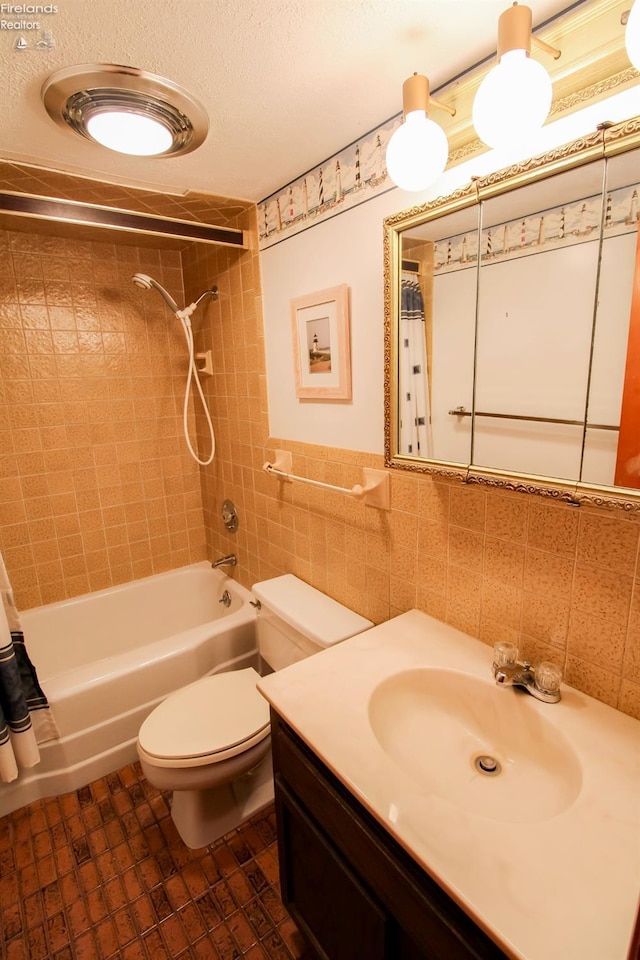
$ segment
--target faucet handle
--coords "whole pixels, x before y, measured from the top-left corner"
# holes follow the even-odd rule
[[[559,693],[560,684],[562,680],[562,671],[560,667],[552,662],[548,661],[541,661],[534,669],[534,673],[535,685],[540,692],[547,694],[555,694]]]
[[[507,641],[499,641],[494,644],[494,667],[501,668],[508,667],[512,667],[517,664],[518,656],[518,650],[517,646]]]

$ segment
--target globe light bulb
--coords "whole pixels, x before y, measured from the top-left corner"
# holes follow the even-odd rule
[[[640,3],[636,0],[632,7],[628,17],[625,35],[625,41],[627,54],[631,63],[636,69],[640,70]]]
[[[515,49],[504,53],[499,62],[486,76],[479,87],[474,101],[472,114],[474,126],[479,137],[484,143],[493,148],[524,145],[542,127],[550,109],[552,97],[552,86],[550,77],[542,65],[528,56],[525,50]]]
[[[100,111],[93,114],[87,121],[87,131],[94,140],[111,150],[137,156],[151,156],[164,153],[169,150],[172,144],[171,132],[165,126],[154,119],[137,113],[124,111]]]
[[[443,173],[448,159],[448,141],[443,129],[436,123],[428,118],[424,110],[415,110],[407,113],[404,121],[391,137],[386,150],[386,165],[389,176],[398,187],[407,191],[418,191],[426,189]]]

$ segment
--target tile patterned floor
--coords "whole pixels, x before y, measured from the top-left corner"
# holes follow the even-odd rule
[[[237,960],[311,960],[302,938],[282,905],[279,892],[274,812],[271,807],[209,847],[193,851],[184,846],[169,815],[168,796],[148,784],[136,763],[69,794],[36,802],[0,819],[0,918],[2,937],[1,960]]]

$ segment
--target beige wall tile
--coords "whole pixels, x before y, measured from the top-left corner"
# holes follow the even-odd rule
[[[451,486],[450,491],[450,504],[449,519],[452,524],[482,532],[484,531],[486,512],[486,503],[487,497],[485,491],[466,486]]]
[[[573,608],[571,614],[567,644],[567,651],[569,656],[601,666],[612,672],[620,673],[625,649],[625,625],[602,619],[592,614],[587,614],[583,610]]]
[[[491,620],[501,622],[513,630],[518,630],[521,622],[522,608],[522,591],[517,588],[495,580],[489,580],[485,578],[482,587],[482,615]]]
[[[446,561],[448,553],[448,527],[445,523],[419,517],[418,536],[418,564],[424,563],[429,558],[442,559]]]
[[[626,625],[628,621],[633,582],[632,577],[618,574],[599,568],[577,564],[575,571],[572,607],[585,613],[621,624]]]
[[[621,685],[618,704],[619,709],[640,721],[640,683],[634,683],[623,678]]]
[[[391,474],[391,503],[393,511],[402,511],[414,514],[417,514],[419,506],[419,496],[420,482],[416,477],[408,476],[395,472]]]
[[[579,517],[576,508],[565,507],[557,505],[537,504],[530,506],[527,542],[529,547],[569,557],[574,557],[575,553],[578,534]]]
[[[496,642],[509,642],[518,646],[519,636],[519,630],[511,627],[501,621],[493,620],[487,616],[483,607],[481,615],[479,638],[485,643],[492,647]],[[492,655],[488,654],[490,664]]]
[[[418,586],[417,591],[417,608],[422,611],[446,623],[446,599],[444,595],[436,594],[425,588]]]
[[[627,634],[623,660],[623,676],[627,679],[636,683],[640,683],[640,580],[635,580]]]
[[[476,609],[479,617],[482,594],[482,573],[448,564],[447,569],[447,601],[451,604],[467,603]]]
[[[390,591],[389,595],[391,607],[395,610],[394,616],[398,614],[415,608],[417,600],[417,591],[416,584],[408,581],[405,577],[392,575],[390,579]]]
[[[621,684],[620,676],[606,670],[589,662],[568,656],[566,661],[565,682],[576,687],[591,696],[611,706],[616,706],[618,702],[618,696]]]
[[[0,477],[8,481],[0,501],[0,542],[23,607],[100,588],[210,556],[236,551],[240,563],[233,573],[245,586],[289,570],[377,622],[414,606],[492,644],[496,638],[515,640],[525,656],[552,659],[566,667],[568,682],[633,715],[640,715],[640,586],[631,599],[640,525],[599,510],[584,512],[533,497],[477,488],[430,476],[391,471],[392,511],[384,515],[338,494],[273,480],[260,469],[280,448],[293,451],[295,472],[349,486],[359,481],[362,465],[383,468],[381,456],[270,438],[258,256],[253,233],[250,252],[193,246],[181,254],[107,244],[66,243],[54,253],[45,245],[24,248],[29,257],[3,284],[3,292],[15,300],[0,305],[0,373],[9,410],[0,423]],[[180,432],[185,346],[160,300],[134,290],[130,283],[133,263],[156,277],[188,302],[215,281],[222,295],[198,315],[196,349],[214,349],[216,374],[204,383],[216,430],[217,454],[211,466],[198,471],[187,456]],[[223,497],[231,497],[239,508],[241,529],[232,536],[221,526],[220,509]],[[256,231],[255,210],[250,209],[231,224]],[[193,418],[201,444],[206,445],[205,424],[199,411]],[[103,298],[101,287],[120,289],[121,302]]]
[[[388,573],[390,569],[390,543],[389,538],[375,533],[368,533],[366,536],[366,557],[367,563],[375,567]]]
[[[475,601],[457,595],[448,597],[446,607],[445,621],[452,626],[466,633],[473,635],[477,635],[479,631],[481,609],[479,600]]]
[[[235,575],[248,586],[261,577],[293,570],[316,587],[350,599],[350,606],[377,621],[413,605],[491,643],[493,637],[515,639],[529,655],[564,663],[573,597],[580,516],[577,510],[528,496],[475,488],[422,475],[391,471],[392,511],[383,517],[345,498],[293,484],[284,492],[260,470],[263,462],[274,457],[276,448],[287,449],[294,453],[294,472],[350,485],[358,481],[361,465],[381,466],[380,458],[358,452],[269,438],[259,289],[241,289],[238,306],[222,297],[208,328],[200,328],[201,340],[215,345],[218,368],[229,375],[209,381],[219,443],[217,462],[201,473],[209,550],[226,553],[226,544],[218,528],[212,496],[251,497],[245,524],[251,527],[254,549],[241,557]],[[212,275],[222,290],[242,287],[246,274],[226,252],[193,249],[184,259],[188,299]],[[594,640],[579,636],[574,627],[573,678],[609,702],[617,697],[615,671],[619,671],[619,634],[611,642],[611,662],[617,665],[597,683],[591,673]],[[233,442],[238,430],[230,417],[245,414],[246,407],[228,403],[228,395],[245,388],[249,371],[259,374],[261,397],[258,407],[250,411],[247,438],[249,469],[235,480],[234,461],[245,456]],[[594,558],[593,566],[606,574],[609,569],[606,540],[595,537],[596,524],[585,524],[580,551],[597,542],[595,551],[580,556]],[[327,575],[327,546],[330,541],[334,564],[341,549],[345,551],[344,586]],[[253,302],[257,323],[239,331],[237,314]],[[293,504],[293,519],[283,524],[282,504]],[[627,671],[634,673],[634,654],[629,646]],[[624,628],[621,620],[612,622],[615,629]],[[603,511],[594,511],[595,516],[609,516]],[[369,593],[380,590],[380,600]]]
[[[451,487],[443,483],[436,482],[429,476],[422,476],[419,478],[415,478],[419,485],[418,494],[418,511],[420,516],[433,521],[442,522],[449,522],[449,499]]]
[[[627,519],[586,513],[580,517],[579,532],[577,548],[577,559],[579,563],[596,566],[627,575],[633,575],[636,568],[640,525]]]
[[[484,545],[484,561],[483,572],[486,579],[498,581],[515,588],[521,588],[524,580],[525,556],[525,548],[522,544],[486,537]]]
[[[517,645],[519,649],[520,658],[534,664],[544,660],[552,662],[561,667],[564,676],[566,661],[566,657],[564,651],[552,646],[548,645],[542,640],[522,634],[521,634]]]
[[[570,615],[570,603],[562,600],[547,597],[543,595],[523,592],[522,627],[523,634],[549,645],[562,648],[566,647]]]
[[[169,466],[163,437],[177,438],[173,474],[188,486],[188,476],[197,476],[180,437],[186,349],[160,299],[138,293],[130,286],[130,277],[143,261],[151,263],[149,270],[170,285],[178,300],[183,297],[181,272],[173,251],[154,251],[150,260],[146,251],[131,246],[120,251],[121,271],[115,269],[108,242],[85,246],[79,261],[77,245],[59,244],[54,257],[36,235],[30,234],[28,258],[18,254],[22,234],[9,232],[12,243],[5,262],[12,273],[0,279],[3,295],[16,297],[3,313],[12,326],[0,325],[0,379],[22,377],[6,395],[7,413],[3,425],[13,458],[4,460],[13,488],[5,487],[0,498],[0,546],[4,551],[14,546],[20,522],[26,520],[34,551],[29,565],[9,553],[11,568],[25,570],[24,586],[16,590],[19,606],[56,600],[134,577],[132,565],[102,551],[104,528],[119,529],[119,546],[135,543],[140,565],[150,550],[140,467],[141,439],[147,437],[145,477],[160,476]],[[203,534],[199,487],[195,514],[181,524],[180,546],[171,553],[174,561],[190,562],[201,558]],[[173,492],[159,487],[153,512],[168,534]],[[137,475],[120,476],[119,468],[135,467]],[[195,542],[188,536],[194,523],[200,532]],[[39,589],[29,589],[28,570]],[[146,335],[152,323],[155,337]],[[173,363],[181,373],[174,377]]]
[[[574,564],[572,560],[556,554],[536,549],[527,548],[526,554],[523,586],[526,592],[533,593],[558,600],[568,600],[571,595],[573,579]]]
[[[432,557],[427,557],[422,560],[419,559],[416,568],[416,583],[419,589],[423,589],[434,595],[443,597],[446,595],[447,581],[447,565],[446,560]]]
[[[448,532],[448,562],[460,567],[467,567],[476,571],[482,571],[483,566],[484,534],[466,528],[453,525],[449,525]]]

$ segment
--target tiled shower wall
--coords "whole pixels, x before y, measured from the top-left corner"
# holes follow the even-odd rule
[[[149,272],[181,299],[183,286],[180,253],[123,245],[118,235],[105,235],[105,242],[88,242],[15,231],[0,231],[0,544],[21,609],[96,590],[205,558],[199,471],[186,452],[182,436],[182,407],[187,353],[182,332],[157,293],[136,289],[131,280],[134,271]]]
[[[340,494],[276,480],[264,473],[261,466],[281,448],[293,451],[293,473],[348,487],[361,480],[361,466],[384,467],[382,456],[269,439],[259,262],[254,240],[252,249],[243,255],[197,246],[183,256],[186,294],[189,299],[215,281],[222,295],[196,332],[198,349],[213,348],[215,375],[207,384],[218,436],[216,461],[203,471],[203,498],[208,548],[213,556],[236,551],[240,563],[234,575],[248,587],[262,579],[290,571],[378,623],[415,606],[491,644],[497,639],[515,640],[527,656],[561,662],[568,683],[640,719],[640,570],[638,566],[640,518],[611,511],[551,504],[535,496],[486,490],[391,470],[392,509],[388,513],[364,506]],[[223,498],[235,500],[241,525],[234,535],[225,530],[220,515]],[[289,344],[283,346],[283,363],[289,362]]]
[[[0,460],[0,541],[22,608],[235,551],[240,564],[232,574],[245,584],[290,571],[377,622],[416,606],[491,643],[498,638],[516,639],[525,654],[560,661],[571,684],[640,718],[640,573],[638,562],[640,519],[615,512],[550,504],[537,497],[483,490],[391,471],[392,511],[383,513],[327,491],[276,481],[261,470],[279,447],[292,450],[294,472],[348,487],[361,479],[361,466],[383,467],[381,456],[269,438],[260,275],[254,220],[247,252],[196,245],[179,255],[105,243],[77,243],[15,233],[1,234],[0,335],[4,419]],[[204,302],[192,318],[197,350],[212,349],[214,376],[204,381],[216,430],[217,458],[200,473],[186,453],[180,427],[186,353],[179,328],[158,296],[134,289],[130,276],[138,269],[152,274],[178,297],[183,283],[187,303],[216,282],[220,299]],[[225,531],[220,514],[225,496],[237,503],[241,526],[235,535]],[[203,418],[197,414],[202,454],[209,450]],[[283,345],[283,363],[288,362],[289,345]]]

